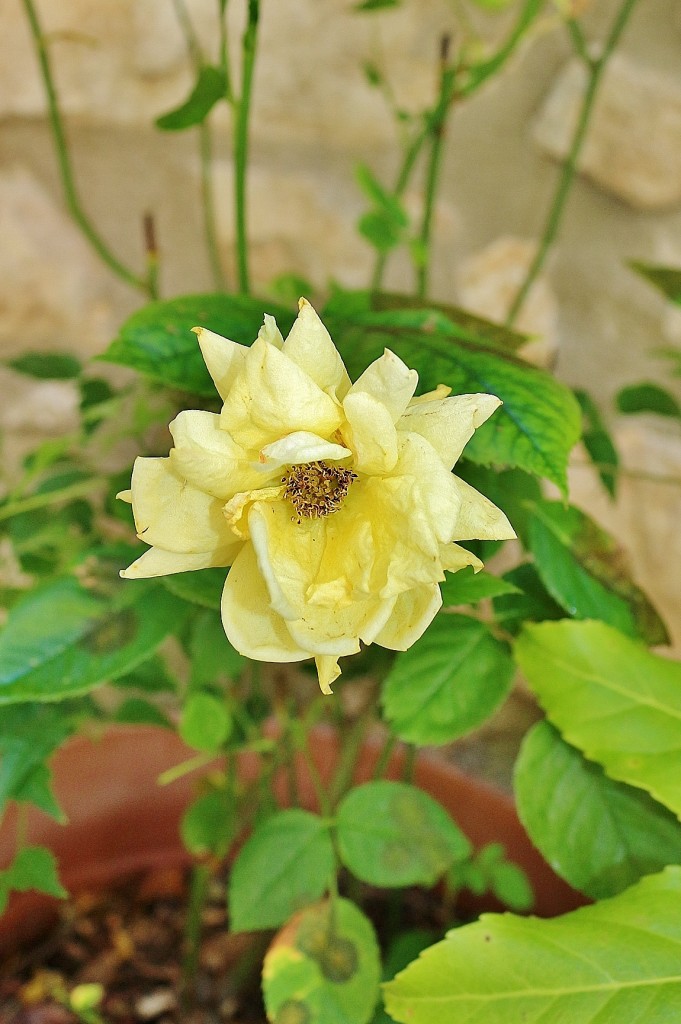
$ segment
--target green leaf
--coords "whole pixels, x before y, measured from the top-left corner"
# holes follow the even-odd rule
[[[617,393],[616,400],[617,407],[620,412],[626,414],[651,413],[672,418],[681,419],[681,408],[678,402],[668,391],[653,383],[647,382],[624,387]]]
[[[395,733],[403,740],[419,744],[444,744],[467,733],[485,721],[499,705],[507,694],[513,678],[514,666],[506,645],[495,639],[484,623],[462,615],[439,615],[424,635],[407,651],[398,655],[384,685],[382,700],[385,715]]]
[[[458,85],[457,91],[460,96],[468,96],[474,92],[489,79],[497,75],[503,66],[523,40],[529,28],[545,6],[546,0],[525,0],[515,25],[504,43],[492,57],[469,68],[465,77]]]
[[[53,854],[46,848],[38,846],[26,846],[18,852],[12,864],[6,869],[0,872],[0,914],[5,912],[10,892],[15,891],[24,892],[33,889],[58,898],[64,898],[69,895],[58,879],[56,861]]]
[[[614,498],[616,492],[617,474],[619,467],[619,457],[610,435],[605,426],[598,408],[588,393],[582,390],[576,390],[575,395],[580,405],[584,419],[582,441],[595,467],[604,486],[610,495]]]
[[[359,879],[372,885],[387,887],[418,885],[432,886],[454,861],[463,859],[471,853],[470,843],[446,812],[434,799],[415,787],[401,782],[377,781],[363,784],[352,789],[340,804],[337,814],[337,840],[340,857],[344,865]]]
[[[387,1011],[399,1022],[414,1024],[452,1024],[455,1020],[473,1024],[542,1024],[559,1021],[568,1024],[615,1024],[638,1021],[648,1024],[666,1024],[675,1018],[681,1005],[681,868],[669,867],[661,874],[649,877],[620,895],[551,920],[486,914],[476,923],[450,931],[445,940],[431,947],[385,988]]]
[[[489,868],[491,890],[498,900],[514,911],[527,912],[532,908],[534,901],[534,895],[532,887],[526,874],[519,866],[512,862],[504,860],[499,861]]]
[[[223,788],[211,790],[199,796],[185,812],[181,824],[181,832],[183,841],[188,850],[196,856],[204,856],[209,853],[220,859],[225,857],[239,830],[239,824],[234,796],[229,790]]]
[[[627,637],[602,622],[575,622],[565,621],[527,626],[516,642],[515,653],[519,665],[549,718],[570,744],[579,748],[588,758],[601,764],[610,777],[643,789],[681,816],[681,664],[648,652],[642,644]]]
[[[394,8],[399,6],[402,0],[362,0],[362,2],[357,3],[354,8],[355,11],[360,12],[369,12],[389,8]]]
[[[529,336],[478,316],[462,308],[448,304],[429,301],[427,306],[423,305],[424,300],[400,293],[384,292],[373,292],[365,309],[378,312],[395,311],[409,311],[412,315],[408,322],[401,318],[397,323],[404,327],[410,326],[420,330],[441,330],[446,333],[453,328],[458,337],[461,331],[464,338],[473,338],[486,347],[497,348],[511,353],[515,352],[529,340]]]
[[[177,597],[205,608],[219,610],[221,605],[221,598],[227,574],[225,568],[208,568],[199,570],[172,574],[162,577],[161,581],[166,588]]]
[[[73,732],[73,724],[69,715],[63,708],[39,705],[23,705],[3,708],[0,718],[0,819],[9,800],[32,803],[59,821],[65,820],[52,792],[50,773],[46,763],[53,752]]]
[[[450,324],[449,333],[385,325],[385,313],[347,313],[344,319],[327,317],[327,326],[354,378],[387,347],[420,373],[420,391],[427,391],[442,383],[449,385],[455,393],[489,393],[498,396],[505,403],[475,434],[464,450],[466,458],[482,464],[517,467],[535,475],[547,477],[565,492],[567,456],[579,437],[581,422],[579,406],[569,390],[549,375],[509,354],[482,344],[477,338]]]
[[[515,769],[515,793],[520,817],[531,839],[554,869],[573,886],[595,899],[616,895],[643,876],[660,870],[669,863],[681,864],[681,824],[673,815],[643,792],[608,778],[597,764],[588,761],[573,747],[566,743],[548,722],[539,722],[525,737]]]
[[[33,592],[12,609],[0,638],[0,705],[28,701],[58,701],[86,692],[103,682],[124,674],[149,657],[171,629],[176,628],[187,608],[159,586],[142,583],[126,584],[124,590],[118,590],[118,602],[110,602],[81,587],[74,578],[66,578],[47,585]]]
[[[198,750],[217,753],[231,734],[233,726],[232,718],[224,702],[211,694],[199,691],[190,694],[184,706],[179,727],[180,736],[186,744]]]
[[[631,579],[627,570],[624,553],[615,540],[584,513],[573,507],[558,502],[538,501],[533,508],[529,541],[539,575],[552,597],[573,617],[582,619],[597,618],[632,636],[640,636],[651,644],[667,643],[669,639],[664,624],[644,593]]]
[[[376,209],[367,212],[361,216],[358,222],[358,231],[378,252],[384,254],[389,252],[400,244],[404,236],[404,231],[397,221],[384,210]]]
[[[334,852],[327,824],[318,816],[299,809],[280,811],[257,827],[239,853],[231,873],[229,889],[230,928],[235,932],[276,927],[282,924],[296,911],[319,899],[325,891],[334,867]]]
[[[496,622],[503,626],[504,630],[515,635],[523,626],[526,621],[539,621],[560,619],[564,618],[564,611],[553,599],[544,586],[536,571],[535,566],[530,563],[524,563],[505,574],[504,579],[518,587],[523,593],[508,595],[503,595],[493,600]]]
[[[656,287],[669,299],[677,304],[681,304],[681,269],[669,268],[633,261],[628,265],[641,276],[645,278]]]
[[[105,361],[127,366],[171,387],[202,396],[215,397],[216,390],[203,361],[193,327],[202,326],[241,344],[250,345],[256,337],[263,322],[264,311],[275,315],[280,328],[285,335],[293,323],[294,315],[288,310],[257,298],[222,294],[184,296],[166,301],[151,303],[132,315],[123,325],[118,336],[100,358]]]
[[[305,295],[309,300],[315,291],[314,285],[306,278],[299,274],[293,273],[282,273],[274,278],[268,286],[268,290],[278,302],[295,307],[300,297]]]
[[[114,682],[117,688],[135,689],[149,693],[167,692],[172,693],[176,691],[177,681],[171,676],[165,663],[159,656],[154,655],[137,665],[129,672],[117,677]]]
[[[467,604],[474,604],[486,598],[491,598],[503,595],[520,593],[519,589],[512,583],[503,578],[497,577],[483,571],[474,574],[472,567],[468,566],[454,573],[448,574],[445,582],[440,585],[444,607],[449,607]]]
[[[77,378],[80,374],[82,367],[79,359],[70,354],[50,352],[43,353],[29,352],[14,359],[6,361],[6,365],[18,372],[31,377],[39,379],[64,380]]]
[[[167,728],[175,728],[174,723],[171,723],[167,717],[157,706],[142,698],[130,697],[123,701],[116,710],[113,721],[124,724],[143,724],[154,725]]]
[[[220,68],[208,65],[200,67],[197,80],[190,94],[184,103],[170,112],[156,119],[155,123],[158,128],[165,131],[178,131],[197,125],[204,121],[217,102],[226,95],[227,85],[224,73]]]
[[[263,993],[268,1019],[276,1024],[368,1024],[378,997],[380,973],[380,955],[373,928],[367,917],[349,900],[337,897],[332,904],[328,901],[303,911],[279,933],[266,956],[263,971]]]
[[[193,622],[189,646],[191,658],[191,668],[190,683],[192,687],[219,684],[226,680],[238,679],[247,664],[247,659],[236,651],[228,641],[219,615],[211,612],[203,612]]]

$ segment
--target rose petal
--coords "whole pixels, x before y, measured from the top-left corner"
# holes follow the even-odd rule
[[[481,394],[473,394],[441,398],[435,397],[428,401],[423,401],[428,396],[412,401],[398,425],[399,430],[418,433],[430,443],[449,470],[453,467],[476,428],[483,424],[502,403],[496,396]]]
[[[207,368],[222,399],[226,398],[233,382],[243,366],[248,348],[223,337],[203,327],[196,327],[192,330],[197,336],[202,355]]]
[[[455,536],[457,540],[481,539],[503,540],[516,538],[516,534],[504,513],[487,498],[466,482],[452,475],[453,480],[461,500],[461,504],[455,527]]]
[[[393,423],[397,422],[404,412],[413,396],[418,382],[418,375],[416,371],[408,368],[404,362],[389,349],[385,349],[383,355],[369,365],[349,390],[348,395],[369,394],[386,408]]]
[[[326,328],[310,303],[304,298],[299,301],[299,314],[283,346],[283,352],[295,363],[305,371],[308,375],[322,390],[336,398],[342,399],[350,387],[351,382],[341,358]]]
[[[158,577],[188,571],[194,571],[209,567],[229,566],[236,556],[242,543],[236,538],[232,545],[212,551],[193,553],[170,552],[158,547],[152,547],[126,569],[120,571],[120,577],[130,579]]]
[[[220,415],[203,411],[182,411],[169,426],[175,445],[170,454],[171,465],[174,471],[194,486],[224,500],[230,498],[235,494],[255,487],[267,485],[274,476],[276,467],[258,470],[251,463],[251,454],[243,451],[220,426]]]
[[[442,598],[439,585],[433,584],[411,589],[400,594],[396,600],[391,616],[386,625],[376,637],[375,642],[381,646],[394,650],[405,651],[421,637],[442,605]]]

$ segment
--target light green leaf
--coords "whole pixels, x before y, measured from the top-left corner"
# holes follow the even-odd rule
[[[463,859],[471,853],[470,843],[439,803],[415,787],[401,782],[375,781],[353,788],[340,804],[337,814],[337,843],[342,862],[359,879],[372,885],[387,887],[414,885],[432,886],[454,861]]]
[[[186,810],[181,823],[181,833],[183,841],[188,850],[196,856],[204,856],[209,853],[220,859],[225,857],[239,829],[239,823],[234,795],[227,789],[222,788],[211,790],[200,795]]]
[[[326,901],[301,912],[276,937],[266,956],[263,969],[263,993],[268,1019],[275,1024],[368,1024],[378,997],[380,973],[380,955],[372,924],[350,900],[337,897],[332,904]]]
[[[81,587],[73,578],[56,581],[33,592],[12,610],[0,638],[0,705],[28,701],[60,701],[86,692],[103,682],[124,674],[149,657],[171,629],[177,628],[186,612],[186,605],[155,584],[135,583],[117,591],[117,602],[106,601]]]
[[[644,646],[603,623],[562,621],[527,626],[516,642],[515,653],[519,665],[549,718],[568,742],[582,751],[586,757],[601,764],[610,777],[645,790],[677,814],[681,816],[681,664],[648,652]]]
[[[647,1024],[671,1024],[681,1008],[681,868],[669,867],[661,874],[644,878],[639,884],[617,896],[551,920],[486,914],[476,923],[450,931],[445,940],[431,947],[385,988],[387,1010],[397,1022],[412,1024],[525,1024],[622,1024],[636,1021]]]
[[[230,875],[229,896],[230,925],[233,932],[270,928],[280,926],[296,911],[319,899],[327,887],[334,864],[334,854],[327,824],[318,816],[298,808],[275,813],[256,828],[239,853]]]
[[[211,694],[199,691],[190,694],[184,706],[179,727],[180,736],[188,745],[198,750],[217,753],[231,734],[233,726],[232,718],[224,702]]]
[[[100,358],[105,361],[130,367],[173,388],[208,397],[216,397],[216,390],[203,361],[193,327],[203,326],[240,344],[250,345],[258,334],[265,312],[274,315],[285,336],[294,321],[294,314],[276,304],[252,297],[221,294],[185,296],[170,300],[150,303],[132,315],[122,326],[118,336]]]
[[[467,604],[474,604],[486,598],[490,598],[508,594],[520,594],[518,587],[504,579],[482,571],[475,573],[471,567],[466,567],[457,572],[448,574],[445,582],[440,585],[444,608]]]
[[[158,128],[165,131],[179,131],[200,124],[208,115],[217,102],[225,96],[227,88],[227,84],[224,72],[220,68],[208,65],[200,68],[197,80],[190,94],[184,103],[170,112],[158,118],[155,123]]]
[[[382,700],[385,715],[393,730],[401,739],[417,744],[443,744],[465,734],[479,725],[494,711],[508,693],[514,672],[513,662],[506,645],[494,638],[485,623],[462,615],[448,614],[438,616],[424,635],[409,650],[398,655],[384,685]]]
[[[539,574],[552,597],[572,616],[581,619],[598,618],[632,636],[640,636],[651,644],[667,643],[669,639],[664,624],[643,591],[634,583],[628,572],[623,551],[614,539],[583,512],[559,502],[539,501],[534,504],[529,534],[529,542]]]
[[[221,597],[227,574],[224,568],[208,568],[189,572],[177,573],[162,577],[162,583],[174,595],[187,601],[209,609],[220,610]]]
[[[525,737],[515,769],[515,793],[520,817],[531,839],[554,870],[575,887],[595,899],[616,895],[645,875],[653,873],[672,863],[681,864],[681,824],[673,815],[643,792],[608,778],[597,764],[586,760],[575,748],[566,743],[548,722],[539,722]]]
[[[26,846],[19,851],[11,865],[0,873],[0,914],[4,913],[10,893],[14,891],[23,892],[33,889],[58,898],[64,898],[69,895],[58,880],[56,859],[48,849],[37,846]]]

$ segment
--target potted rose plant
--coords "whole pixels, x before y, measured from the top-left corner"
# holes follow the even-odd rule
[[[517,355],[526,339],[512,329],[515,316],[539,266],[533,266],[503,329],[427,298],[431,220],[444,125],[449,109],[497,73],[542,13],[543,3],[527,0],[499,52],[476,61],[442,46],[437,102],[413,123],[398,184],[390,191],[365,167],[358,177],[372,205],[359,228],[378,253],[371,289],[360,292],[334,287],[321,303],[274,301],[251,295],[244,195],[248,116],[260,5],[250,0],[243,42],[241,90],[231,84],[225,51],[214,65],[196,53],[196,85],[187,102],[158,122],[165,131],[206,125],[214,103],[226,98],[234,113],[238,289],[159,300],[152,226],[147,273],[131,279],[152,299],[125,322],[103,359],[139,371],[141,382],[120,388],[84,372],[78,361],[34,354],[14,362],[19,372],[73,376],[82,394],[79,438],[51,439],[33,453],[0,510],[14,553],[35,585],[7,589],[8,618],[0,639],[0,806],[17,805],[2,826],[12,853],[0,874],[0,902],[28,888],[63,896],[55,854],[35,840],[25,810],[31,805],[58,820],[63,813],[51,786],[50,759],[72,734],[140,721],[168,733],[138,732],[136,743],[179,732],[162,753],[170,801],[157,819],[138,809],[137,829],[164,835],[179,822],[193,866],[185,981],[190,990],[202,904],[219,865],[229,858],[228,923],[233,932],[274,931],[261,971],[265,1012],[273,1022],[394,1020],[439,1024],[461,1013],[470,1021],[535,1021],[552,1014],[593,1022],[614,1006],[621,1018],[653,1012],[666,1021],[681,1004],[678,967],[681,831],[678,820],[679,666],[647,648],[667,642],[665,625],[622,567],[621,554],[608,534],[567,501],[566,462],[583,426],[579,404],[568,388]],[[546,716],[525,738],[514,776],[519,814],[534,844],[561,877],[595,903],[551,920],[499,913],[405,945],[399,927],[378,938],[366,907],[373,891],[435,886],[455,925],[457,891],[491,889],[518,912],[532,903],[522,877],[497,848],[476,854],[460,826],[464,811],[421,790],[415,750],[449,743],[481,725],[506,698],[518,667]],[[574,148],[580,146],[598,80],[634,5],[624,2],[598,59],[589,57],[575,12],[562,15],[592,78]],[[415,295],[384,293],[382,271],[391,250],[406,242],[414,259]],[[617,463],[594,405],[580,395],[588,421],[585,442],[612,488]],[[401,198],[418,156],[428,165],[422,224],[415,232]],[[103,445],[133,433],[138,453],[133,466],[104,474],[95,469]],[[32,0],[24,1],[37,40],[58,146],[65,141],[47,54]],[[555,233],[576,162],[572,152],[549,217],[544,252]],[[65,995],[75,1013],[106,1014],[106,997],[100,991]],[[513,564],[501,577],[483,570],[483,560],[509,540],[516,546]],[[322,723],[333,724],[341,738],[332,762],[321,763]],[[379,721],[381,738],[358,782],[365,740]],[[79,747],[82,768],[98,761],[97,743]],[[134,789],[134,749],[127,745],[126,790]],[[114,761],[106,790],[119,799]],[[558,500],[545,497],[542,480],[559,488]],[[169,420],[172,446],[157,431]]]

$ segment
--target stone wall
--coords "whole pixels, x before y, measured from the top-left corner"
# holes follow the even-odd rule
[[[255,281],[261,289],[282,270],[296,270],[322,289],[331,277],[351,286],[366,283],[372,256],[353,228],[364,204],[352,176],[360,159],[390,179],[397,164],[396,132],[380,96],[366,84],[361,64],[374,59],[387,69],[400,104],[416,111],[432,98],[439,36],[457,28],[454,0],[406,0],[400,9],[370,16],[353,14],[351,0],[264,0],[252,131],[251,228]],[[681,29],[677,0],[640,0],[606,80],[558,244],[519,324],[536,335],[535,353],[571,384],[587,386],[607,411],[618,387],[644,378],[664,381],[665,365],[651,355],[661,344],[681,345],[681,318],[625,266],[631,258],[681,265]],[[161,250],[161,285],[164,296],[211,287],[198,202],[200,180],[196,132],[162,136],[151,122],[186,96],[192,73],[171,0],[36,0],[48,37],[83,203],[116,254],[142,269],[142,216],[153,211]],[[583,80],[551,3],[544,19],[501,78],[456,110],[451,118],[435,230],[434,298],[462,303],[489,317],[501,319],[541,231]],[[141,299],[101,265],[65,212],[38,70],[20,0],[3,0],[0,9],[0,357],[39,347],[99,353]],[[671,482],[651,485],[635,466],[616,509],[595,498],[582,470],[575,472],[575,494],[632,548],[640,576],[678,623],[681,617],[670,566],[681,551],[677,528],[681,488]],[[0,415],[6,436],[58,430],[69,423],[74,403],[67,386],[30,385],[4,370],[0,382],[5,397]],[[645,474],[681,478],[678,424],[614,423],[632,461],[645,452]],[[231,161],[227,115],[217,114],[218,235],[226,266],[232,266]],[[208,54],[216,52],[215,0],[186,0],[199,37]],[[584,25],[589,39],[601,39],[617,6],[614,0],[591,0]],[[490,40],[503,35],[508,19],[477,15],[482,35]],[[387,276],[390,287],[409,288],[409,269],[397,258]],[[233,33],[236,38],[244,3],[232,0]],[[646,518],[649,500],[668,525]]]

